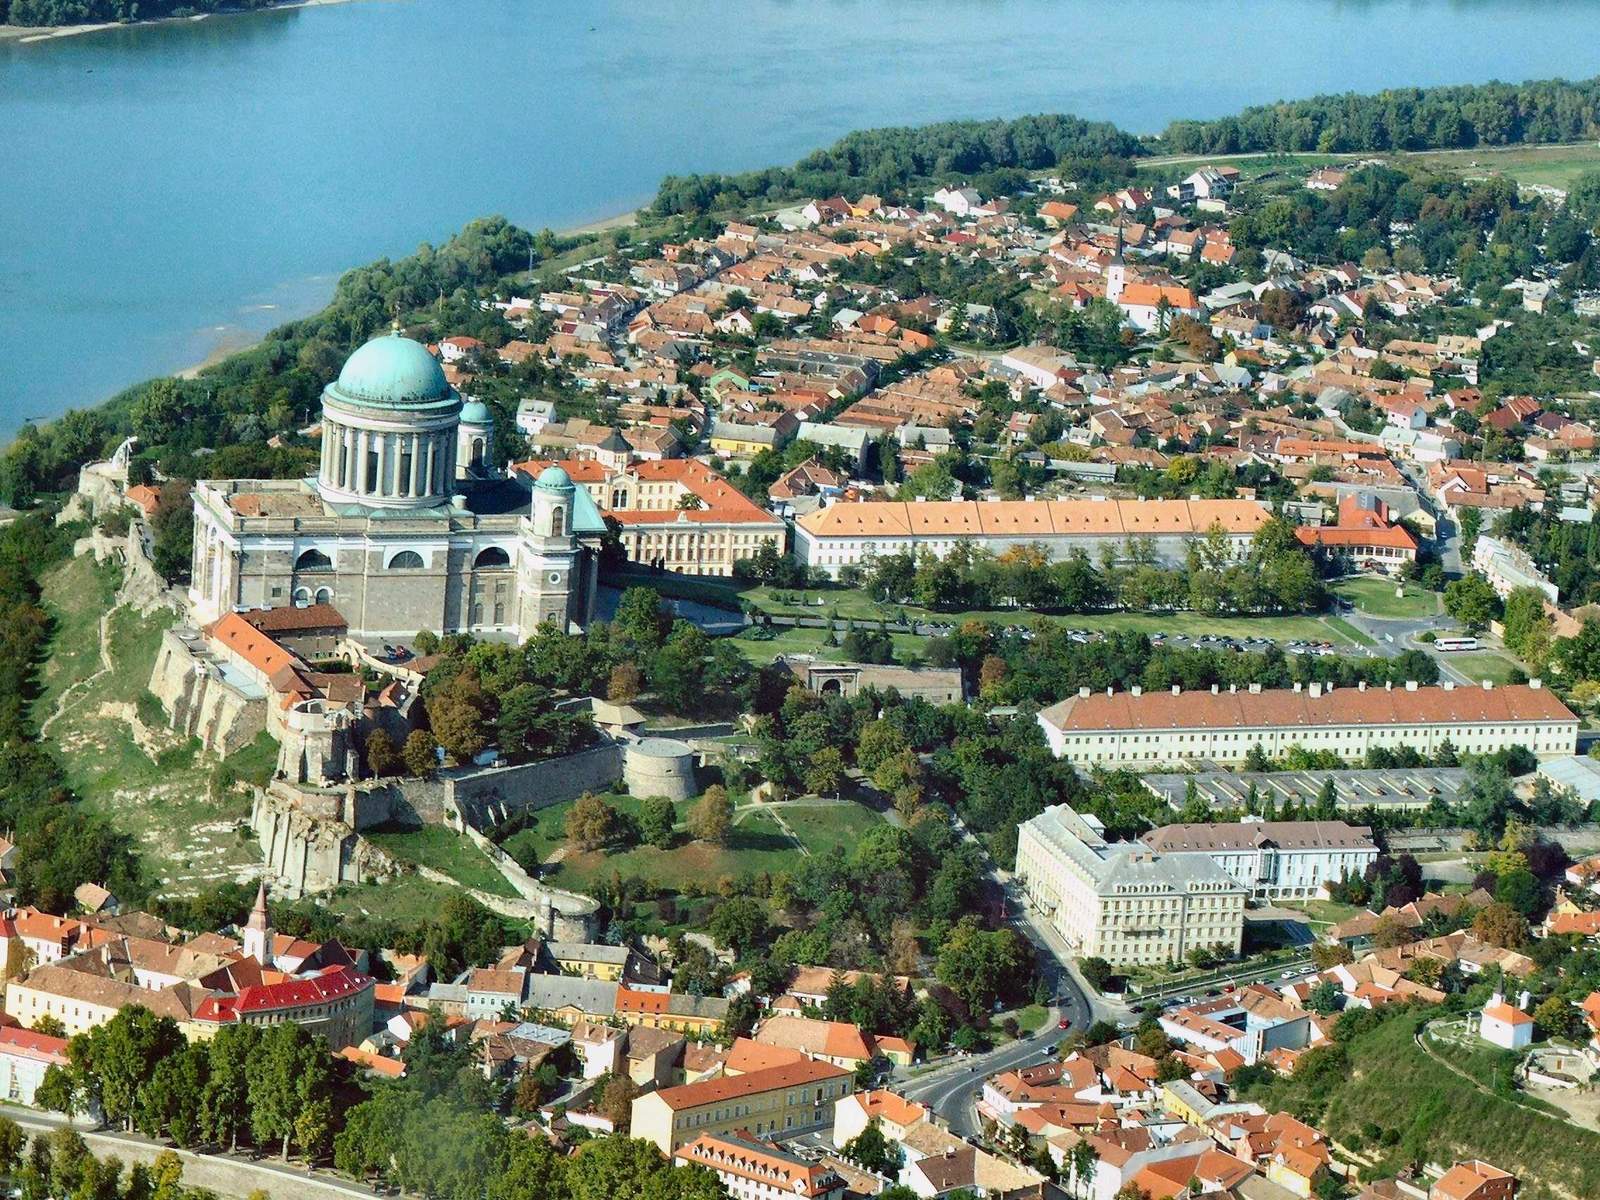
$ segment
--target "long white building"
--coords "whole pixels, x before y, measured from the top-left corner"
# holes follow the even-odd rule
[[[1204,858],[1218,866],[1248,890],[1253,899],[1314,898],[1326,881],[1360,876],[1379,854],[1368,827],[1350,825],[1342,821],[1266,821],[1249,819],[1235,823],[1177,824],[1164,826],[1142,835],[1140,841],[1158,854]]]
[[[961,544],[999,553],[1016,546],[1039,545],[1057,562],[1081,550],[1097,561],[1108,550],[1122,560],[1133,550],[1146,551],[1151,560],[1171,567],[1186,563],[1190,546],[1219,529],[1226,539],[1232,559],[1247,557],[1255,534],[1272,516],[1266,505],[1250,500],[1097,500],[841,502],[802,516],[795,523],[795,558],[836,578],[841,568],[892,554],[928,552],[941,559]]]
[[[1099,956],[1116,965],[1152,965],[1181,960],[1194,947],[1220,947],[1237,954],[1242,940],[1246,888],[1205,856],[1161,854],[1138,842],[1108,843],[1097,820],[1063,805],[1051,807],[1020,826],[1015,875],[1030,902],[1080,956]]]
[[[1339,688],[1314,683],[1305,688],[1192,691],[1140,691],[1092,693],[1087,689],[1037,714],[1054,755],[1081,766],[1153,768],[1203,762],[1238,763],[1257,745],[1271,758],[1293,747],[1332,751],[1346,761],[1359,761],[1369,748],[1409,746],[1427,755],[1448,740],[1458,752],[1486,753],[1521,744],[1541,757],[1575,753],[1579,719],[1536,680],[1526,685],[1459,687],[1453,684]]]

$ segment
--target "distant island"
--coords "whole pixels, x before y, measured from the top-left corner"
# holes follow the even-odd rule
[[[60,28],[90,25],[147,23],[152,21],[228,12],[239,12],[294,5],[293,0],[0,0],[0,26],[31,28]]]

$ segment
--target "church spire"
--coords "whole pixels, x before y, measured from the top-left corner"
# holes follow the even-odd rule
[[[264,967],[272,966],[272,949],[274,938],[267,910],[266,889],[264,879],[258,886],[257,897],[243,932],[242,943],[243,952],[246,957],[253,958]]]

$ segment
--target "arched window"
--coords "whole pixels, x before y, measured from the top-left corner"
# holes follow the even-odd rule
[[[304,608],[309,606],[311,602],[311,594],[307,588],[302,587],[294,590],[292,598],[293,605],[298,608]]]
[[[318,604],[331,604],[333,599],[331,589],[324,587],[317,589],[315,596],[315,602]]]
[[[565,513],[564,506],[557,505],[551,509],[551,534],[555,536],[561,536],[565,534]]]
[[[388,561],[388,569],[415,569],[422,568],[424,564],[422,557],[417,552],[406,550],[396,554]]]
[[[470,464],[474,469],[481,468],[485,454],[485,441],[481,438],[475,438],[471,440]]]
[[[326,571],[332,569],[332,563],[327,555],[317,549],[310,549],[303,552],[297,559],[295,565],[295,571]]]
[[[475,559],[474,567],[479,569],[510,566],[509,554],[503,549],[498,547],[489,547],[480,552]]]

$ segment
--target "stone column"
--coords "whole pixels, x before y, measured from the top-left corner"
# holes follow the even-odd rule
[[[341,482],[345,489],[353,492],[358,490],[358,476],[357,469],[360,440],[357,430],[347,427],[343,432],[346,454],[346,476]]]
[[[393,494],[393,465],[394,435],[387,433],[379,434],[379,479],[377,493],[386,497]]]

